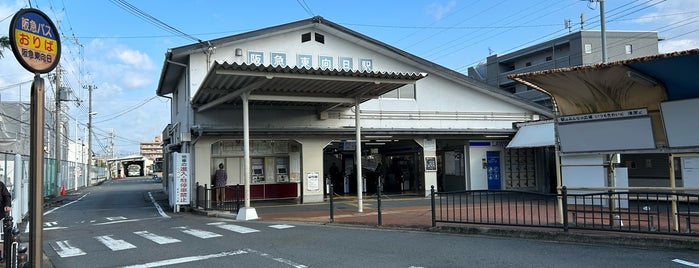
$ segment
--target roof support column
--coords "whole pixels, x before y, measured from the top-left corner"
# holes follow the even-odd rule
[[[362,153],[361,146],[361,133],[360,106],[360,101],[359,96],[355,96],[355,121],[356,139],[356,143],[355,162],[356,170],[357,190],[358,212],[363,212],[363,199],[362,201],[363,193],[362,166],[361,161]]]
[[[250,149],[249,126],[249,109],[248,100],[251,93],[246,92],[241,95],[243,106],[243,129],[244,165],[244,207],[239,210],[236,219],[239,220],[256,220],[258,217],[255,208],[250,207],[250,194],[251,172]]]

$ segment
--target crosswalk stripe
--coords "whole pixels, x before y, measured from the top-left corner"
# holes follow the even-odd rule
[[[284,224],[280,224],[276,225],[270,225],[269,227],[277,229],[286,229],[295,227],[295,226]]]
[[[219,237],[220,237],[223,235],[203,230],[195,229],[184,229],[180,231],[191,235],[197,237],[204,239]]]
[[[84,255],[87,253],[76,247],[71,246],[68,240],[63,240],[65,241],[59,241],[55,243],[55,245],[52,243],[50,244],[59,256],[63,258]]]
[[[139,231],[133,233],[159,244],[167,244],[181,242],[180,240],[170,237],[157,235],[149,232],[147,231]]]
[[[95,237],[98,241],[102,243],[113,251],[116,251],[129,249],[136,248],[136,246],[127,242],[123,240],[118,240],[114,239],[109,235],[105,235],[107,236],[99,236]]]
[[[257,232],[259,232],[259,230],[254,229],[236,225],[223,223],[224,222],[216,222],[214,223],[209,223],[208,225],[216,226],[216,227],[231,231],[232,231],[243,234]]]

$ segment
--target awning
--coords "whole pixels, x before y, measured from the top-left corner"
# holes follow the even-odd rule
[[[646,109],[652,121],[652,133],[657,148],[663,148],[667,146],[667,140],[660,111],[660,102],[699,98],[699,79],[696,79],[696,71],[699,67],[699,49],[685,51],[676,52],[601,64],[565,68],[510,75],[509,78],[548,94],[555,100],[559,116],[599,113],[638,109]]]
[[[358,97],[360,103],[376,98],[388,92],[426,77],[427,73],[415,73],[373,72],[350,70],[325,69],[255,65],[251,64],[223,63],[215,62],[211,68],[192,100],[192,105],[200,112],[221,105],[242,105],[241,94],[250,93],[249,101],[251,105],[300,106],[313,107],[321,111],[340,106],[345,107],[351,107],[355,105]]]
[[[512,149],[513,148],[525,148],[542,147],[551,146],[555,145],[554,126],[554,122],[549,123],[531,124],[522,126],[515,135],[506,148]]]

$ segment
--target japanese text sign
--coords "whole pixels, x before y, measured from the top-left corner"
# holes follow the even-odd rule
[[[10,24],[9,37],[13,52],[18,61],[27,70],[34,73],[47,73],[53,70],[59,62],[61,49],[60,38],[55,26],[48,16],[39,10],[31,8],[26,9],[22,9],[15,14]]]

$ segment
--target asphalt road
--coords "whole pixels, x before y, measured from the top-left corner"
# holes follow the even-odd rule
[[[671,251],[573,244],[517,239],[498,238],[346,226],[315,224],[295,222],[246,221],[200,216],[188,213],[173,214],[165,201],[150,197],[162,191],[161,186],[144,177],[112,181],[73,193],[58,207],[45,210],[43,238],[45,254],[55,267],[320,267],[699,267],[699,253],[687,251]]]

